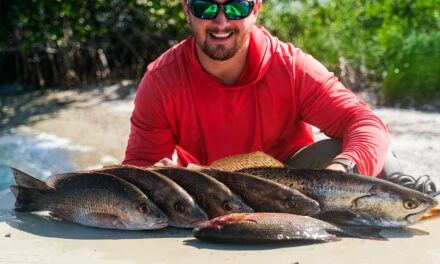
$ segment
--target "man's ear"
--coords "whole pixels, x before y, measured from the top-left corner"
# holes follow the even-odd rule
[[[252,11],[252,15],[254,16],[254,21],[255,19],[254,23],[255,23],[261,10],[262,6],[262,1],[260,0],[256,0],[255,6],[254,7]]]
[[[187,3],[187,0],[182,0],[183,10],[185,14],[187,22],[190,23],[190,16],[192,15],[189,9],[189,7]]]

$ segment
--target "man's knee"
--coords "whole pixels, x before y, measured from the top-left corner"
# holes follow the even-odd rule
[[[310,145],[303,148],[294,154],[284,163],[295,168],[315,168],[319,169],[324,168],[338,155],[342,152],[342,141],[335,139],[325,139],[316,142]]]

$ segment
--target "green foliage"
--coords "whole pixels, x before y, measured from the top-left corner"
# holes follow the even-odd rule
[[[331,70],[337,73],[341,72],[341,68],[346,68],[348,73],[340,76],[347,86],[354,90],[358,90],[376,87],[378,83],[383,85],[382,99],[384,103],[420,104],[439,101],[438,95],[440,74],[439,45],[437,34],[440,30],[440,7],[437,0],[347,0],[343,1],[329,0],[290,1],[278,0],[269,1],[268,6],[270,10],[266,10],[261,21],[272,31],[277,33],[281,39],[292,42],[321,61]],[[393,74],[394,69],[399,69],[399,74]],[[403,64],[411,66],[403,69]]]
[[[390,55],[387,70],[384,74],[385,78],[384,82],[384,86],[381,92],[384,102],[391,104],[400,104],[404,106],[410,106],[419,107],[428,102],[440,101],[440,32],[424,33],[414,32],[398,43],[399,52],[394,52]]]
[[[0,81],[16,80],[25,86],[42,87],[53,85],[59,85],[69,78],[80,84],[95,78],[91,75],[101,74],[98,68],[107,67],[112,71],[109,77],[120,78],[136,78],[142,75],[145,69],[145,65],[171,46],[185,37],[188,33],[188,29],[181,5],[181,0],[169,0],[165,1],[149,0],[40,0],[29,0],[25,1],[5,1],[0,7],[8,9],[6,15],[0,17]]]
[[[337,74],[348,87],[356,91],[369,89],[379,93],[384,104],[418,105],[439,101],[440,57],[440,9],[437,0],[265,0],[259,22],[282,40],[290,42],[311,54]],[[139,78],[145,69],[145,65],[171,46],[184,38],[189,32],[181,6],[182,0],[73,0],[28,0],[24,1],[0,1],[0,80],[14,80],[30,86],[42,87],[59,84],[69,78],[81,83],[91,79],[90,74],[99,75],[103,78],[109,77],[103,74],[102,53],[107,60],[111,78]]]

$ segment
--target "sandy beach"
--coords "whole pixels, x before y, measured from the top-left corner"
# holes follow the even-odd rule
[[[440,253],[437,248],[440,243],[440,228],[438,219],[417,224],[411,229],[391,229],[381,232],[390,241],[376,241],[351,238],[344,238],[341,242],[307,245],[284,244],[238,245],[223,245],[200,242],[193,238],[190,230],[170,228],[156,231],[118,231],[89,228],[75,224],[59,221],[49,217],[11,211],[14,200],[10,192],[6,190],[0,192],[0,263],[261,263],[269,261],[275,263],[428,263],[440,263]],[[86,91],[53,91],[43,94],[31,96],[27,95],[2,101],[0,128],[4,131],[12,129],[44,132],[68,139],[75,144],[93,149],[92,153],[78,158],[79,167],[87,168],[120,162],[123,158],[129,132],[129,120],[133,106],[133,100],[136,83],[126,81],[117,84]],[[405,172],[417,176],[424,174],[429,174],[436,184],[440,185],[440,113],[430,113],[408,110],[385,108],[374,108],[374,111],[386,122],[392,137],[392,149],[397,155]],[[318,133],[316,138],[323,138]]]

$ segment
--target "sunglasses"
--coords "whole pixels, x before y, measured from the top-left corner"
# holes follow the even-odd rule
[[[202,0],[187,0],[187,4],[189,5],[191,12],[194,16],[200,19],[204,19],[209,20],[215,19],[218,14],[220,9],[223,9],[225,15],[228,20],[239,20],[248,17],[251,13],[255,4],[255,1],[234,1],[234,0],[224,4],[221,4],[210,1]]]

